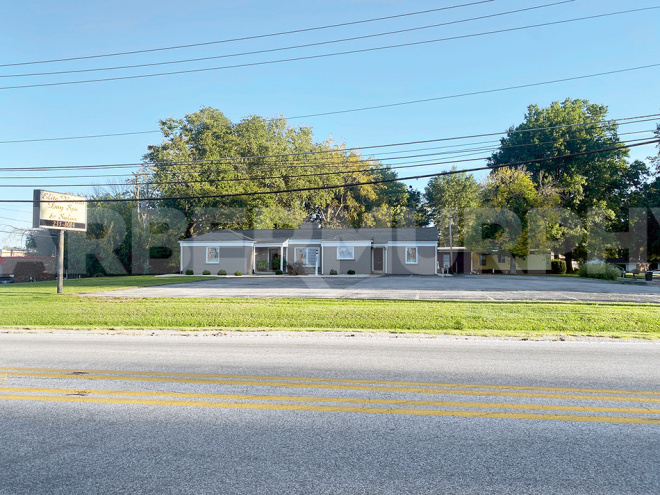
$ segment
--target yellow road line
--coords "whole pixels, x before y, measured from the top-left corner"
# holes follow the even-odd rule
[[[176,400],[132,399],[126,398],[120,399],[77,396],[8,395],[1,397],[8,400],[66,402],[113,404],[176,406],[242,409],[277,410],[298,411],[388,414],[426,416],[459,417],[544,420],[579,422],[612,423],[650,425],[660,425],[660,419],[633,417],[571,415],[557,414],[527,413],[513,413],[474,411],[455,411],[431,409],[388,408],[380,407],[359,407],[287,404],[279,404],[211,402]]]
[[[317,383],[304,383],[265,381],[193,379],[185,378],[145,377],[82,374],[84,375],[52,373],[30,373],[8,372],[9,377],[54,378],[92,380],[125,381],[167,383],[188,383],[233,386],[250,386],[317,389],[367,391],[374,392],[392,392],[437,395],[463,395],[509,397],[542,398],[580,400],[625,402],[643,402],[660,403],[660,398],[642,397],[625,397],[616,395],[610,396],[518,392],[486,391],[443,389],[352,385],[336,385]]]
[[[204,399],[303,402],[322,402],[408,406],[424,406],[447,407],[504,409],[539,410],[548,410],[582,412],[592,412],[660,415],[660,409],[642,408],[623,408],[592,406],[594,407],[538,404],[498,403],[478,402],[438,401],[390,399],[378,399],[331,397],[303,396],[234,394],[184,393],[175,392],[111,390],[98,389],[92,390],[53,388],[12,387],[0,387],[0,392],[12,392],[77,395],[83,396],[92,395],[157,397],[166,397],[178,399]],[[5,394],[0,393],[0,399],[4,398]]]
[[[509,385],[465,384],[394,381],[387,381],[352,379],[306,377],[243,375],[219,374],[174,373],[162,372],[111,370],[56,369],[46,368],[0,367],[0,371],[46,372],[53,373],[84,373],[122,375],[133,375],[163,377],[208,378],[244,380],[269,380],[357,384],[388,385],[398,386],[446,388],[471,388],[501,390],[519,390],[555,392],[566,392],[635,395],[641,395],[660,396],[660,391],[621,390],[548,387],[540,387]]]

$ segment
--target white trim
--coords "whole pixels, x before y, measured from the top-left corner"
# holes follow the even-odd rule
[[[339,241],[323,241],[323,247],[344,247],[342,246],[350,247],[368,247],[372,245],[372,241],[345,241],[347,242]]]
[[[386,244],[389,246],[396,247],[402,246],[421,247],[427,247],[431,246],[433,247],[437,247],[437,242],[433,241],[390,241]]]
[[[355,246],[346,245],[342,245],[340,246],[336,246],[336,258],[338,261],[345,260],[355,260]],[[350,249],[351,253],[350,257],[340,257],[340,249]]]
[[[225,246],[223,247],[248,246],[254,246],[254,242],[240,241],[216,241],[212,242],[210,241],[206,242],[184,241],[178,241],[181,246],[185,246],[214,247],[218,247]]]
[[[276,248],[282,247],[286,244],[284,243],[261,243],[257,241],[254,246],[256,247],[254,248],[273,248],[278,247]]]
[[[220,262],[220,247],[218,246],[206,246],[205,251],[205,264],[219,264]],[[217,251],[217,259],[214,261],[209,261],[209,249],[216,249]]]
[[[409,264],[414,265],[418,264],[419,260],[419,255],[418,246],[410,245],[409,245],[405,247],[404,254],[404,264]],[[408,261],[407,252],[408,249],[415,249],[415,261]]]
[[[180,246],[180,271],[183,275],[183,246]]]
[[[288,244],[291,245],[319,245],[319,246],[323,244],[323,241],[314,241],[292,240],[288,240]]]

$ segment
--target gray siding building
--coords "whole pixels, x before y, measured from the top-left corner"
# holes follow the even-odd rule
[[[371,274],[432,275],[437,274],[436,258],[438,233],[436,228],[370,228],[348,229],[322,229],[316,224],[303,224],[300,229],[271,229],[238,231],[230,230],[216,230],[203,235],[179,241],[181,252],[181,273],[191,270],[197,275],[206,270],[214,274],[223,269],[229,274],[239,271],[244,274],[273,272],[278,269],[284,271],[295,262],[303,263],[306,273],[330,274],[332,270],[345,275],[350,269],[357,274]]]

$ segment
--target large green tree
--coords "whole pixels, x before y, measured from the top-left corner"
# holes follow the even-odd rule
[[[408,204],[408,192],[404,186],[396,183],[370,184],[363,186],[352,185],[396,178],[396,173],[373,159],[367,158],[332,141],[314,142],[311,127],[290,127],[284,118],[268,119],[257,116],[250,116],[234,124],[217,109],[204,107],[199,111],[179,119],[170,118],[159,122],[164,137],[162,143],[150,145],[144,157],[147,182],[152,184],[154,194],[163,198],[180,198],[159,200],[159,206],[179,209],[187,217],[186,237],[198,235],[218,226],[233,228],[295,228],[311,213],[320,214],[326,227],[378,225],[397,220],[397,211]],[[261,194],[269,191],[290,191],[285,193]]]
[[[643,184],[649,171],[638,162],[628,163],[629,151],[618,137],[618,124],[613,121],[607,122],[607,107],[579,99],[567,99],[562,102],[554,102],[547,108],[530,105],[522,123],[509,129],[506,136],[500,140],[500,148],[489,158],[489,165],[495,167],[509,163],[518,163],[528,171],[532,180],[538,184],[549,179],[557,189],[561,207],[569,209],[585,221],[591,209],[597,209],[610,219],[608,228],[619,228],[626,222],[628,201],[632,192]],[[569,264],[573,254],[582,257],[586,256],[586,238],[574,252],[567,253]]]

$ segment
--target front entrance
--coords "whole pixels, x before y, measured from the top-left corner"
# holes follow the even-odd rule
[[[384,247],[373,247],[373,272],[384,272]]]
[[[270,248],[269,251],[269,264],[270,270],[276,270],[280,269],[280,249],[276,248]]]

